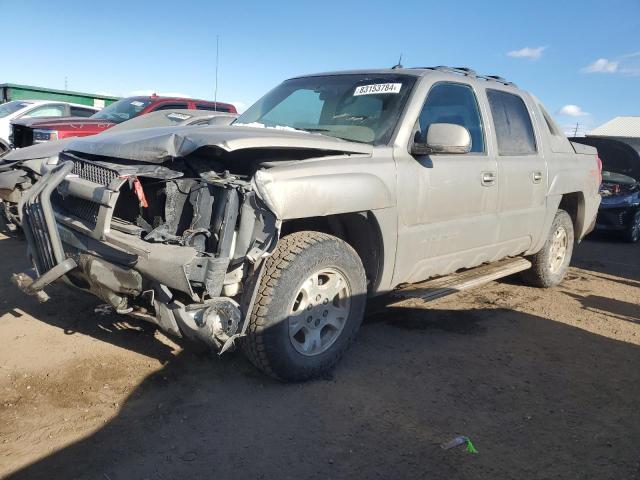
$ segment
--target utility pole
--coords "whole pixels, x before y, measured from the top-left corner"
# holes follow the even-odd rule
[[[219,35],[216,35],[216,57],[215,76],[215,80],[214,101],[214,109],[217,110],[217,101],[218,83],[218,79],[219,57]]]

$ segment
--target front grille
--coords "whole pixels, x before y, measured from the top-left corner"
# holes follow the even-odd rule
[[[78,160],[73,160],[74,165],[71,173],[77,175],[81,178],[108,187],[112,180],[118,177],[118,173],[114,170],[90,163]]]
[[[97,223],[100,206],[98,203],[71,196],[62,197],[57,191],[53,191],[51,198],[52,203],[58,210],[62,210],[71,215],[72,215],[93,225]]]
[[[630,219],[629,214],[629,210],[625,208],[614,208],[610,209],[602,209],[598,212],[597,219],[597,224],[605,226],[620,227],[626,226]]]
[[[20,148],[31,146],[33,143],[33,130],[27,126],[17,125],[14,124],[12,130],[13,139],[12,142],[15,148]]]
[[[27,220],[24,225],[29,231],[34,240],[35,250],[34,254],[39,273],[41,274],[53,268],[56,264],[53,247],[48,232],[41,205],[37,202],[27,206]]]

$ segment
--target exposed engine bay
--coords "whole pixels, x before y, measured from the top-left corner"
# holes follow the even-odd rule
[[[600,195],[604,198],[620,195],[629,195],[639,191],[640,189],[640,183],[633,178],[629,176],[613,172],[603,171],[602,174],[602,183],[600,189]]]

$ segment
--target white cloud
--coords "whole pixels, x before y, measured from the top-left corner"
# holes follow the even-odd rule
[[[530,47],[526,47],[519,50],[515,50],[507,52],[507,56],[515,58],[528,58],[534,60],[536,60],[540,58],[547,47],[540,46],[535,48]]]
[[[562,107],[557,113],[560,115],[575,117],[589,116],[589,112],[584,112],[578,105],[568,104]]]
[[[615,60],[609,60],[605,58],[599,58],[591,64],[581,70],[584,73],[616,73],[618,70],[620,61]]]

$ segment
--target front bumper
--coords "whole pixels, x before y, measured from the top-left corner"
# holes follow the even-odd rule
[[[210,298],[205,301],[194,292],[191,281],[210,276],[223,279],[228,263],[212,257],[201,257],[193,247],[174,245],[148,243],[133,235],[111,229],[112,214],[120,187],[128,180],[123,177],[94,175],[96,182],[77,177],[71,173],[77,168],[73,161],[65,161],[48,172],[24,195],[18,207],[28,247],[28,255],[35,268],[35,274],[20,273],[12,277],[13,283],[26,293],[44,301],[49,299],[43,288],[55,281],[62,280],[70,285],[90,292],[105,301],[119,313],[131,315],[155,323],[170,334],[187,337],[217,348],[223,348],[227,340],[235,335],[240,323],[240,308],[232,299],[221,297]],[[85,215],[84,219],[68,215],[52,206],[52,196],[59,195],[61,190],[67,195],[71,205],[83,207],[77,213]],[[174,292],[180,292],[182,296],[178,299]],[[70,174],[74,181],[67,181]]]
[[[640,208],[637,206],[626,206],[624,207],[618,207],[600,208],[596,220],[596,229],[603,231],[615,231],[622,232],[630,229],[635,218],[636,213]]]

